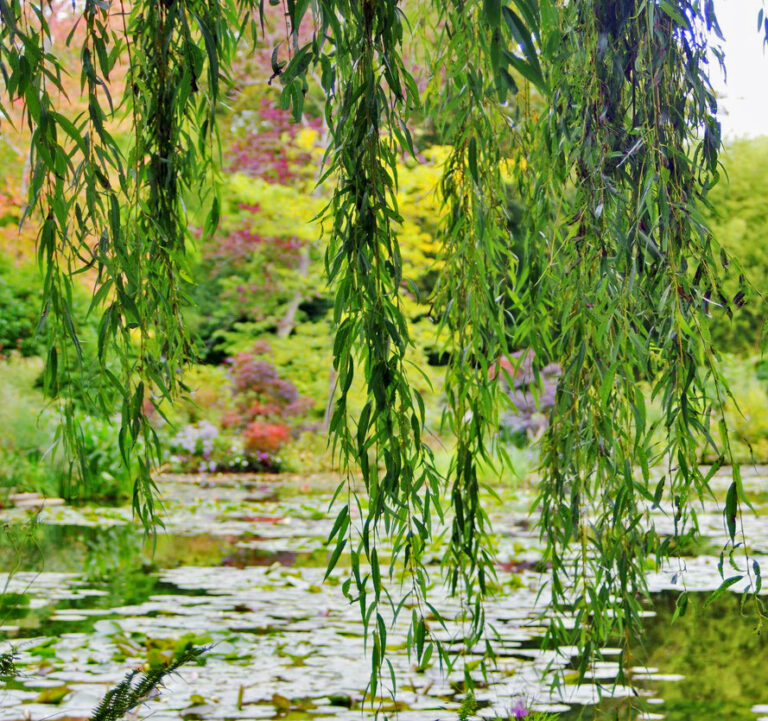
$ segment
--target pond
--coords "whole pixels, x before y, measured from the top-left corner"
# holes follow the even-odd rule
[[[159,721],[231,719],[358,719],[369,674],[358,607],[349,605],[341,591],[342,567],[323,583],[327,553],[324,543],[334,519],[327,509],[333,488],[329,479],[231,477],[223,481],[195,478],[164,478],[163,531],[152,554],[126,508],[44,508],[34,526],[24,523],[27,511],[3,510],[2,568],[8,570],[0,613],[2,648],[16,647],[21,675],[0,685],[0,721],[87,718],[105,692],[131,668],[167,659],[187,640],[210,647],[199,665],[183,668],[137,715]],[[644,639],[636,645],[630,688],[615,687],[611,650],[595,671],[595,683],[552,690],[550,662],[568,672],[570,657],[539,651],[541,602],[536,597],[547,577],[536,571],[540,548],[527,513],[529,500],[524,492],[503,491],[493,514],[498,540],[500,593],[487,604],[487,616],[500,632],[497,667],[477,693],[480,716],[506,718],[518,706],[561,713],[563,721],[605,712],[624,718],[715,721],[768,718],[768,641],[755,631],[755,615],[741,613],[737,595],[729,593],[705,607],[706,592],[718,586],[717,559],[712,553],[722,535],[722,518],[706,507],[699,520],[712,541],[698,549],[705,554],[687,560],[686,583],[696,599],[687,615],[673,623],[675,569],[652,574],[653,602]],[[414,721],[457,718],[461,700],[462,673],[443,674],[437,666],[419,670],[406,654],[404,629],[397,625],[388,634],[395,650],[391,656],[398,685],[396,699],[380,698],[383,713]],[[768,530],[762,513],[768,501],[763,492],[757,515],[745,519],[754,554],[768,553]],[[443,613],[454,616],[460,607],[436,586],[432,597]],[[747,482],[764,491],[765,476],[755,473]]]

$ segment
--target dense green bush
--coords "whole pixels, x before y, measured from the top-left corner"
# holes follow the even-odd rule
[[[46,326],[41,320],[40,294],[42,281],[36,268],[29,264],[16,264],[0,252],[0,359],[16,354],[26,357],[39,356],[46,346]],[[71,372],[86,382],[73,384],[70,389],[65,379],[60,391],[63,396],[72,396],[79,408],[85,411],[92,410],[99,389],[103,390],[103,378],[99,372],[95,357],[97,344],[97,318],[88,315],[89,299],[87,285],[75,285],[72,299],[84,357],[80,360],[75,353],[60,354],[59,363],[68,367]],[[34,384],[42,390],[41,366]],[[112,390],[110,401],[117,402],[117,394]]]
[[[731,442],[738,460],[748,463],[754,461],[758,463],[768,463],[768,379],[764,374],[764,364],[755,359],[742,359],[735,356],[727,356],[724,362],[724,371],[733,394],[725,403],[725,421],[731,435]]]
[[[137,475],[138,453],[133,456],[131,465],[127,468],[123,461],[119,448],[119,426],[117,421],[111,421],[81,413],[78,419],[82,442],[81,449],[82,455],[74,460],[72,472],[63,475],[60,482],[60,495],[67,500],[80,501],[90,500],[113,501],[125,500],[131,496],[133,488],[133,480]]]
[[[40,280],[34,268],[28,266],[16,267],[6,256],[0,255],[0,356],[7,355],[14,350],[25,356],[37,355],[42,347],[42,341],[37,332],[41,314],[40,295]]]
[[[129,497],[132,489],[131,473],[125,468],[120,455],[117,428],[110,422],[78,412],[82,434],[83,468],[76,461],[71,470],[57,451],[56,429],[58,421],[56,408],[47,404],[36,383],[41,371],[42,361],[38,358],[25,358],[15,355],[0,363],[0,497],[10,492],[37,492],[49,496],[61,496],[70,500],[119,500]],[[72,483],[82,475],[86,476],[85,483]]]
[[[0,499],[12,490],[19,492],[40,492],[46,495],[57,495],[59,491],[59,480],[62,469],[56,462],[52,451],[55,433],[55,415],[45,408],[43,395],[34,388],[35,379],[39,376],[42,364],[38,358],[23,358],[16,354],[0,363]]]

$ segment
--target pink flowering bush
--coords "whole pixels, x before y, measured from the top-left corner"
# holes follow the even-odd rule
[[[281,377],[274,365],[266,358],[271,349],[266,342],[256,343],[252,351],[238,354],[226,360],[227,371],[217,389],[206,386],[216,398],[207,400],[203,409],[205,417],[195,416],[202,408],[196,404],[189,409],[186,421],[166,428],[169,467],[176,471],[199,473],[236,471],[279,471],[282,466],[280,451],[306,428],[306,414],[311,406],[311,400],[300,395],[293,383]],[[202,389],[195,388],[192,395],[197,398]]]
[[[208,268],[208,282],[214,282],[218,287],[217,305],[220,311],[229,309],[234,317],[235,310],[239,319],[258,321],[276,315],[281,304],[290,297],[291,289],[285,287],[285,276],[298,265],[304,245],[297,237],[271,237],[258,234],[251,229],[254,224],[253,214],[258,214],[258,207],[242,204],[238,207],[246,215],[236,229],[220,234],[205,251],[205,261]]]
[[[248,131],[244,136],[233,143],[229,155],[229,171],[240,172],[274,183],[291,186],[308,166],[312,166],[312,157],[310,153],[297,151],[295,140],[300,130],[307,126],[292,122],[291,113],[278,107],[271,98],[264,97],[260,99],[256,110],[252,111]],[[322,125],[322,119],[318,117],[306,121],[309,127],[319,132]]]

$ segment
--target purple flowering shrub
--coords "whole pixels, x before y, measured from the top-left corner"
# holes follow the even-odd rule
[[[220,434],[219,429],[212,423],[206,420],[202,420],[196,423],[185,425],[172,437],[170,445],[171,463],[177,467],[181,467],[185,470],[200,472],[215,472],[219,467],[216,457],[216,441]]]
[[[296,425],[292,422],[305,413],[311,405],[311,399],[301,397],[293,383],[280,377],[274,365],[262,358],[269,350],[268,344],[257,344],[251,352],[239,354],[232,358],[228,359],[232,380],[235,409],[226,414],[222,420],[222,426],[236,430],[241,435],[246,456],[263,467],[275,466],[276,453],[292,438],[291,425]]]
[[[554,363],[538,368],[538,383],[536,377],[535,366],[536,358],[531,350],[521,350],[498,359],[492,366],[490,372],[491,378],[497,378],[510,402],[501,408],[500,431],[503,438],[524,445],[538,438],[547,427],[549,412],[554,408],[558,381],[562,367]]]
[[[279,460],[267,453],[257,454],[253,457],[246,453],[242,436],[228,434],[209,421],[204,420],[185,425],[171,438],[169,446],[169,460],[171,468],[178,471],[191,473],[238,472],[258,470],[279,470]]]

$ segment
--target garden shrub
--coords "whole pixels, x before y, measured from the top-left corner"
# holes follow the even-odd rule
[[[275,454],[291,439],[291,431],[288,424],[304,414],[311,405],[311,399],[300,396],[294,384],[280,377],[274,365],[264,359],[270,348],[264,342],[256,345],[250,353],[241,353],[230,359],[235,409],[222,419],[222,425],[242,432],[245,454],[260,465],[275,465]]]
[[[0,487],[18,492],[36,492],[48,496],[60,496],[68,500],[103,500],[116,501],[130,497],[132,490],[132,470],[125,467],[119,450],[118,429],[113,423],[78,410],[76,416],[82,435],[82,456],[69,468],[57,446],[56,430],[59,419],[56,406],[46,404],[42,393],[36,386],[43,362],[38,358],[24,358],[17,356],[0,363]]]
[[[269,337],[269,360],[275,367],[280,369],[280,376],[294,385],[301,397],[312,400],[308,412],[314,420],[320,420],[323,416],[328,400],[330,379],[332,330],[328,319],[324,318],[313,322],[298,322],[293,333],[285,337]],[[230,333],[226,334],[226,347],[232,357],[244,352],[249,353],[253,347],[255,337],[260,335],[254,324],[244,323],[239,325]],[[262,340],[266,342],[268,336],[261,334]]]
[[[78,418],[81,434],[81,455],[73,460],[72,474],[63,474],[60,485],[60,496],[71,501],[96,500],[115,502],[132,497],[133,481],[138,472],[138,453],[133,456],[130,466],[126,467],[121,454],[119,440],[119,425],[116,419],[109,420],[79,412]]]
[[[260,459],[259,454],[266,455],[264,460],[268,459],[269,455],[276,453],[290,440],[290,431],[284,424],[274,423],[258,420],[253,420],[246,425],[243,434],[245,442],[245,449],[247,453]]]
[[[305,125],[293,122],[291,112],[278,107],[275,98],[261,97],[256,105],[240,116],[240,126],[247,125],[233,142],[228,154],[228,171],[239,172],[273,183],[284,185],[298,185],[302,180],[312,182],[316,167],[312,157],[322,129],[322,118],[305,118]]]
[[[291,187],[271,184],[261,179],[239,174],[227,177],[227,205],[220,230],[215,239],[201,248],[201,259],[195,269],[194,308],[186,312],[201,346],[201,356],[208,362],[222,362],[226,356],[226,336],[242,324],[248,324],[253,336],[276,331],[283,320],[288,307],[298,295],[299,301],[321,299],[327,292],[323,273],[322,254],[317,244],[320,229],[312,220],[323,207],[323,200]],[[296,321],[304,319],[299,310]]]
[[[254,323],[240,323],[231,331],[225,334],[225,348],[233,355],[252,350],[255,336],[270,344],[269,360],[280,370],[280,376],[294,385],[301,396],[309,401],[308,420],[319,422],[323,419],[327,409],[332,385],[332,349],[333,331],[329,313],[310,322],[302,320],[296,324],[292,333],[285,337],[268,336]],[[439,428],[444,400],[442,392],[444,368],[430,364],[432,349],[438,341],[435,323],[428,317],[428,307],[419,303],[406,293],[402,299],[402,306],[408,317],[410,334],[413,345],[407,348],[407,358],[413,370],[411,380],[412,385],[425,398],[427,425],[436,432]],[[363,384],[362,377],[355,377],[350,389],[349,406],[352,413],[359,412],[364,404]]]
[[[40,494],[46,497],[54,497],[59,495],[61,477],[63,472],[55,467],[37,448],[31,449],[22,449],[4,443],[0,445],[0,501],[0,508],[6,503],[9,494],[27,492]]]
[[[731,303],[732,321],[723,310],[715,310],[714,340],[722,350],[732,353],[755,353],[759,348],[764,323],[768,315],[768,302],[762,294],[768,292],[768,197],[765,192],[768,182],[768,138],[762,137],[756,139],[733,141],[722,156],[725,173],[710,195],[712,209],[709,219],[715,237],[738,262],[729,266],[731,276],[726,288],[726,299]],[[739,276],[742,272],[758,294],[748,292],[745,306],[739,307],[732,299],[740,291]]]
[[[500,434],[503,440],[511,442],[518,446],[525,446],[528,441],[541,435],[547,426],[549,413],[554,407],[558,379],[561,373],[560,365],[552,363],[538,369],[538,378],[534,368],[535,354],[529,350],[520,350],[501,357],[490,367],[491,378],[497,378],[509,402],[503,403],[500,421]]]
[[[188,472],[263,470],[280,470],[282,463],[278,453],[308,427],[304,421],[313,401],[299,393],[295,385],[280,375],[274,365],[266,359],[270,353],[270,346],[261,341],[249,351],[239,353],[227,360],[227,368],[197,367],[185,381],[191,387],[190,402],[184,404],[185,418],[177,409],[174,426],[162,430],[167,439],[168,459],[173,469]],[[204,408],[196,407],[197,398],[204,402]]]
[[[221,460],[219,450],[220,444],[216,442],[219,438],[220,432],[216,425],[206,420],[202,420],[197,423],[184,425],[171,439],[169,445],[170,459],[174,467],[187,471],[202,472],[213,472],[219,469]]]
[[[24,356],[38,355],[43,347],[43,340],[37,332],[41,316],[40,291],[40,280],[36,271],[30,266],[15,266],[6,256],[0,255],[0,356],[6,356],[15,351]]]
[[[731,437],[731,443],[737,460],[747,463],[754,461],[758,463],[768,463],[768,379],[760,377],[761,364],[756,358],[745,359],[727,355],[724,359],[724,371],[734,397],[726,399],[724,406],[726,424]]]
[[[44,410],[45,404],[42,393],[34,387],[35,380],[40,374],[42,363],[39,358],[24,358],[17,354],[0,362],[0,472],[0,487],[3,497],[12,490],[18,492],[38,492],[50,497],[59,493],[59,480],[63,470],[52,452],[55,436],[55,415],[50,409]]]

